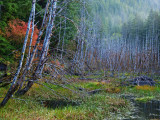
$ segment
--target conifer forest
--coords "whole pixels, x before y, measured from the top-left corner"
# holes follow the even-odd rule
[[[160,0],[0,0],[0,120],[160,120]]]

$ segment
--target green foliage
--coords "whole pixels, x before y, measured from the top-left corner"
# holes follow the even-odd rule
[[[1,58],[5,58],[7,60],[11,60],[10,58],[14,56],[10,55],[12,56],[7,56],[14,48],[18,48],[18,50],[21,46],[22,45],[17,46],[17,43],[13,44],[12,45],[13,41],[16,41],[20,39],[22,41],[21,37],[19,35],[19,38],[15,38],[16,36],[12,34],[13,35],[12,38],[11,36],[12,40],[11,42],[9,38],[7,38],[7,33],[11,32],[11,27],[7,32],[7,28],[9,25],[9,21],[17,19],[20,19],[26,22],[28,21],[28,16],[29,18],[32,2],[31,0],[6,0],[4,1],[0,1],[1,8],[0,11],[0,56]],[[41,6],[37,4],[36,12],[42,10]],[[36,19],[40,20],[43,19],[39,17],[38,19],[36,16]],[[23,29],[24,33],[25,35],[25,31]],[[23,28],[18,28],[21,29]],[[20,31],[19,34],[21,33]],[[3,35],[4,37],[1,36]]]
[[[7,25],[7,22],[11,20],[19,18],[20,19],[26,22],[28,21],[28,16],[29,18],[31,8],[32,2],[31,0],[4,0],[6,1],[1,1],[1,2],[2,7],[1,12],[0,27],[3,31],[4,29]],[[42,10],[41,6],[37,4],[36,5],[36,10],[37,12],[41,10]],[[36,19],[40,20],[43,18],[39,17]]]
[[[9,55],[7,54],[11,53],[11,51],[15,48],[11,45],[10,44],[5,38],[0,35],[0,55],[1,57],[4,56],[2,57]]]
[[[80,22],[80,15],[79,17],[80,10],[81,6],[80,8],[80,3],[79,1],[75,2],[76,1],[70,1],[69,4],[67,4],[65,9],[61,12],[61,16],[57,16],[56,19],[55,24],[58,25],[55,30],[54,33],[54,38],[51,39],[52,42],[51,47],[55,47],[58,43],[58,42],[60,38],[60,44],[59,42],[60,46],[59,45],[60,49],[63,43],[63,40],[65,45],[64,47],[63,45],[64,49],[74,50],[75,48],[74,49],[75,45],[75,41],[74,43],[73,41],[77,34],[79,22]],[[63,0],[61,0],[59,3],[60,6],[64,6]],[[58,8],[57,12],[59,10]],[[66,19],[66,24],[65,22]]]
[[[29,14],[31,6],[31,1],[29,0],[5,0],[5,2],[3,2],[2,11],[3,15],[2,13],[2,21],[5,21],[17,18],[17,17],[21,19],[24,19],[28,17],[26,16],[30,16],[27,14]]]

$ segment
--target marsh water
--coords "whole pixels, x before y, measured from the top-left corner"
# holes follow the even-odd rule
[[[133,104],[135,107],[135,109],[133,110],[131,115],[132,117],[128,119],[124,119],[127,120],[152,120],[152,119],[156,120],[160,120],[160,101],[156,100],[154,100],[146,102],[140,102],[133,100],[135,99],[130,99],[130,100]]]

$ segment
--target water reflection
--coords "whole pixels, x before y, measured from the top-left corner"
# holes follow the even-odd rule
[[[136,107],[137,109],[134,114],[140,117],[139,119],[142,120],[143,119],[147,120],[148,119],[158,119],[159,120],[160,118],[160,101],[157,101],[153,100],[155,101],[150,101],[145,103],[141,102],[139,102],[132,100],[132,101]]]
[[[154,100],[147,102],[139,102],[134,100],[133,97],[127,98],[129,97],[125,97],[125,98],[130,100],[133,104],[135,107],[135,108],[132,112],[131,117],[128,119],[123,119],[126,120],[160,120],[160,101],[156,100]]]
[[[122,120],[160,120],[160,100],[153,100],[146,102],[140,102],[135,100],[135,98],[137,97],[133,96],[122,95],[122,97],[131,101],[131,102],[135,107],[131,112],[133,113],[130,116],[130,118],[124,119]]]

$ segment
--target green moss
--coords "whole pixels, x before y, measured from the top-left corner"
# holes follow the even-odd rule
[[[147,102],[152,100],[156,97],[152,96],[148,96],[144,97],[136,98],[135,100],[139,102]]]
[[[36,84],[23,96],[22,96],[18,98],[23,99],[25,100],[13,99],[9,100],[9,101],[5,107],[0,110],[0,119],[10,120],[9,119],[16,120],[25,119],[23,120],[44,119],[64,119],[62,120],[78,119],[82,120],[93,119],[97,120],[98,119],[106,119],[104,118],[113,119],[118,119],[120,115],[121,116],[126,116],[126,112],[131,110],[131,105],[126,100],[121,98],[120,95],[116,94],[109,94],[105,92],[104,92],[90,96],[84,97],[80,99],[79,95],[61,87],[60,86],[52,85],[48,83],[45,83],[41,82],[44,84],[48,87],[54,89],[55,93],[59,93],[64,96],[73,100],[74,101],[79,101],[77,105],[73,102],[64,100],[63,99],[54,95],[52,91],[38,84]],[[97,82],[76,82],[73,84],[77,86],[81,85],[89,89],[93,89],[97,88]],[[6,87],[4,88],[0,88],[0,96],[5,96],[6,92],[10,88]],[[66,87],[73,88],[71,84]],[[104,85],[100,86],[98,87],[104,87],[102,86]],[[13,97],[18,97],[16,96],[14,95]],[[2,99],[0,99],[1,103]]]
[[[1,109],[0,114],[0,118],[7,120],[11,119],[14,120],[18,120],[22,119],[26,120],[41,119],[53,119],[70,120],[74,120],[78,119],[82,120],[95,119],[102,119],[107,118],[111,119],[115,117],[116,116],[118,120],[118,117],[123,115],[128,111],[129,111],[131,106],[129,104],[126,100],[122,99],[115,95],[108,95],[105,93],[101,93],[103,94],[100,94],[85,98],[80,104],[70,104],[70,103],[66,101],[66,102],[59,99],[60,103],[64,102],[67,104],[60,104],[55,107],[54,108],[54,103],[58,103],[53,98],[50,106],[45,100],[43,104],[39,102],[32,100],[34,101],[27,101],[11,100],[9,102],[5,107]],[[110,115],[114,113],[114,116]]]
[[[149,101],[153,99],[158,99],[160,89],[159,85],[155,87],[154,91],[138,90],[134,87],[124,87],[118,88],[115,82],[119,79],[113,78],[107,78],[113,82],[105,84],[95,81],[86,81],[88,80],[83,81],[76,79],[79,81],[74,80],[71,84],[64,85],[70,89],[63,88],[59,86],[47,83],[42,82],[44,81],[39,82],[49,88],[47,88],[38,84],[34,84],[34,86],[23,96],[19,97],[20,99],[24,99],[25,101],[14,99],[10,100],[4,108],[0,112],[0,119],[3,118],[6,120],[12,119],[15,120],[24,119],[28,120],[37,119],[59,119],[66,120],[75,119],[84,120],[91,119],[95,120],[102,119],[116,119],[114,120],[120,119],[127,118],[134,107],[126,100],[120,97],[123,94],[131,94],[138,98],[136,100],[141,102],[145,102]],[[78,91],[76,94],[68,89],[77,90],[77,87],[85,88],[88,91],[96,89],[101,89],[110,90],[110,88],[119,89],[121,91],[116,93],[112,92],[101,92],[97,94],[89,96],[83,96],[83,100]],[[9,88],[8,86],[4,88],[0,88],[0,96],[4,97]],[[62,97],[57,97],[54,93],[59,94],[70,99],[72,101],[62,99]],[[51,88],[54,92],[50,90]],[[12,97],[17,97],[16,95]],[[3,99],[0,99],[0,103],[1,101]]]

